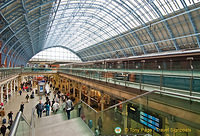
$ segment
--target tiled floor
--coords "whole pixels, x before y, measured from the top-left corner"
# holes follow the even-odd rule
[[[5,104],[5,113],[6,113],[4,118],[6,118],[8,122],[8,118],[7,114],[11,111],[13,112],[13,120],[14,120],[16,115],[18,112],[20,108],[20,105],[23,101],[24,103],[24,115],[29,122],[31,119],[32,108],[36,106],[35,105],[39,102],[39,98],[40,99],[38,95],[37,96],[36,94],[34,99],[29,99],[29,100],[28,104],[25,98],[25,97],[28,93],[30,96],[30,92],[23,92],[21,96],[17,92],[13,94],[13,95],[8,102],[8,103]],[[42,102],[45,102],[45,98],[43,95],[42,100]],[[7,133],[9,132],[7,128]],[[5,125],[8,126],[8,124]],[[2,123],[1,121],[0,124]],[[52,98],[51,99],[52,101]]]
[[[79,118],[77,120],[77,118],[69,120],[65,120],[66,118],[67,117],[63,118],[63,114],[55,114],[51,112],[50,113],[51,116],[46,117],[44,113],[43,112],[43,117],[38,119],[36,115],[35,123],[36,121],[36,136],[50,135],[50,134],[54,136],[60,136],[65,135],[65,136],[69,135],[70,136],[73,134],[73,136],[79,136],[83,134],[86,136],[88,136],[92,135],[91,131],[90,131],[85,123]],[[4,117],[8,120],[7,114],[11,111],[13,112],[13,119],[14,121],[15,117],[19,110],[21,102],[24,102],[24,115],[29,122],[30,122],[32,113],[32,108],[39,102],[40,98],[38,95],[37,96],[36,94],[34,99],[29,99],[29,102],[26,101],[25,97],[28,93],[30,96],[30,92],[23,92],[21,96],[17,93],[14,94],[9,101],[5,106],[6,116]],[[53,94],[52,93],[49,97],[52,102],[53,96]],[[45,98],[46,97],[42,96],[42,101],[44,104],[45,100]],[[25,124],[22,123],[23,127],[20,128],[24,128]],[[22,131],[21,130],[19,134],[21,134],[24,132]],[[73,115],[74,114],[72,111],[72,118],[74,118]],[[6,134],[8,135],[9,132],[8,129]],[[60,109],[58,113],[62,112]],[[8,124],[5,125],[8,126]]]

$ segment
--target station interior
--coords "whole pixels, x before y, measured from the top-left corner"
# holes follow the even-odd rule
[[[0,131],[3,136],[100,136],[200,136],[200,0],[194,0],[0,0],[0,117]],[[40,112],[38,105],[42,105]],[[8,117],[12,111],[12,118]]]

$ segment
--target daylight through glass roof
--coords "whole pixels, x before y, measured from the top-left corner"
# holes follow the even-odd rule
[[[1,63],[7,65],[24,65],[36,54],[43,50],[53,47],[62,47],[77,55],[82,61],[91,61],[118,58],[125,58],[135,56],[140,56],[153,53],[176,52],[180,50],[194,50],[200,48],[200,0],[22,0],[18,1],[14,0],[4,0],[4,2],[0,3],[0,43]]]
[[[46,42],[45,47],[56,45],[56,44],[66,46],[74,51],[78,51],[89,46],[93,45],[120,34],[126,32],[139,26],[149,22],[162,16],[175,12],[180,9],[184,8],[180,0],[126,0],[127,1],[119,0],[61,0],[60,4]],[[198,0],[193,0],[189,1],[185,1],[188,6],[198,2]]]

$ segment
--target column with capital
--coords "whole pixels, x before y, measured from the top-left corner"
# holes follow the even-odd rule
[[[8,103],[9,98],[8,100],[8,85],[9,83],[7,81],[6,92],[6,96],[7,96],[6,100]]]
[[[105,93],[101,92],[101,100],[100,98],[101,111],[105,110],[104,109],[105,100],[104,99],[104,94]],[[98,116],[101,117],[102,122],[104,122],[104,115],[103,117],[104,113],[105,112],[100,112],[102,113]]]
[[[71,81],[69,79],[68,84],[68,93],[70,93],[71,85]]]
[[[81,97],[82,93],[81,95],[82,91],[82,85],[80,83],[78,88],[79,92],[79,100],[81,100]]]
[[[3,103],[3,91],[4,85],[1,85],[1,103]]]
[[[88,102],[88,104],[89,106],[91,102],[90,98],[91,100],[91,91],[89,86],[87,89]]]
[[[127,129],[128,125],[127,127],[128,122],[128,118],[127,115],[128,117],[127,107],[127,103],[123,103],[125,104],[122,104],[122,113],[123,119],[124,129],[123,129],[125,134],[127,134]]]
[[[75,85],[75,81],[72,82],[73,94],[74,99],[75,97],[75,90],[76,86]]]
[[[13,91],[12,90],[12,83],[13,81],[11,79],[10,84],[10,95],[12,96]]]

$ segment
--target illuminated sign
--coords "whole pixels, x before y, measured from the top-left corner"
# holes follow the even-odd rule
[[[161,126],[161,120],[157,117],[151,115],[144,112],[140,111],[140,123],[141,123],[150,128],[156,131],[157,132],[159,132],[159,129],[163,128]]]

